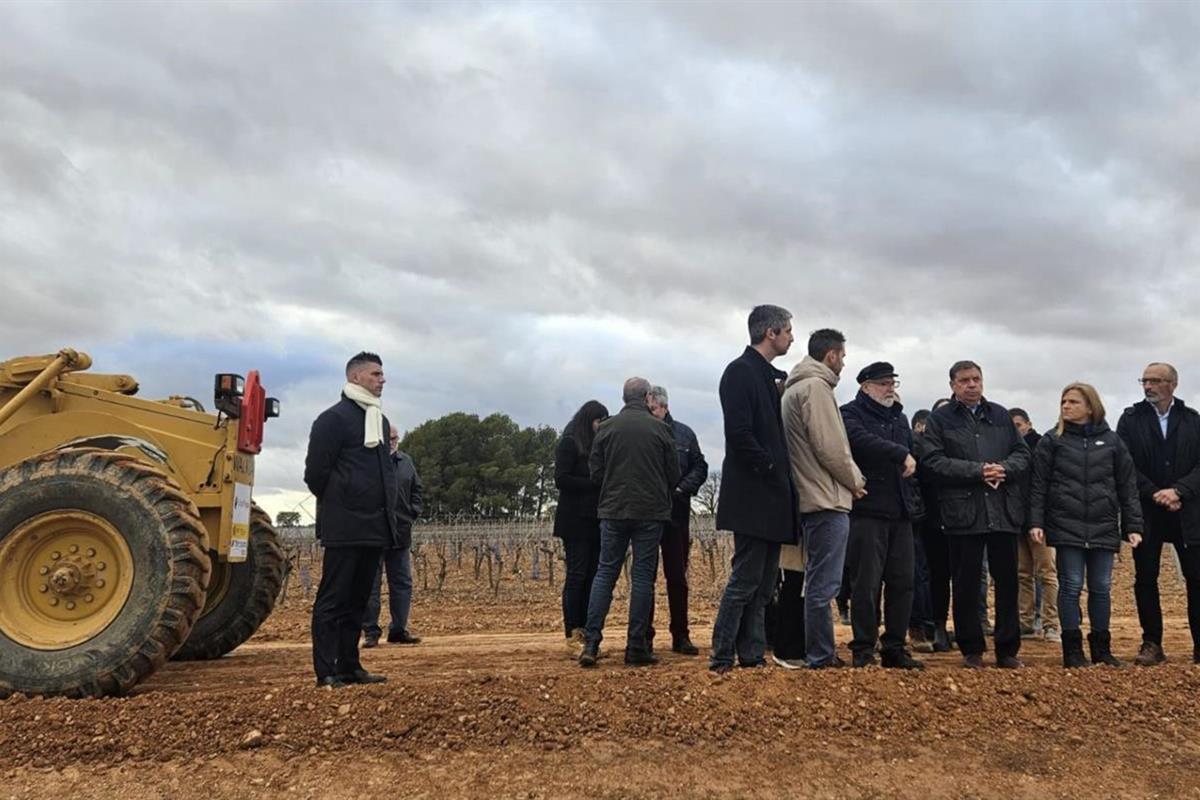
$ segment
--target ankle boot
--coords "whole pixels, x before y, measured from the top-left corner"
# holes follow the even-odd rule
[[[1089,666],[1088,662],[1083,653],[1082,640],[1082,631],[1078,630],[1066,630],[1062,631],[1063,666],[1069,669],[1083,668]]]
[[[948,652],[953,648],[949,638],[945,625],[940,625],[935,628],[933,646],[933,652]]]
[[[1102,664],[1114,667],[1124,667],[1123,663],[1114,656],[1111,650],[1111,633],[1107,631],[1093,631],[1087,635],[1092,664]]]

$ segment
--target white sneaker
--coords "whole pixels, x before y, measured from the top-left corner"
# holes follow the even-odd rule
[[[1044,641],[1058,644],[1062,642],[1061,635],[1058,629],[1054,627],[1046,627],[1044,634]]]
[[[785,669],[794,670],[806,669],[808,665],[806,661],[802,659],[784,659],[772,654],[772,659],[775,664]]]

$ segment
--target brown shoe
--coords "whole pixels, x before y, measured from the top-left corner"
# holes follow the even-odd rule
[[[978,654],[963,655],[963,667],[969,669],[983,669],[984,667],[982,656]]]
[[[930,653],[934,652],[933,641],[927,637],[923,630],[917,629],[910,629],[909,636],[909,641],[913,651],[921,653]]]
[[[1142,643],[1138,653],[1134,659],[1134,663],[1139,666],[1154,666],[1166,662],[1167,658],[1161,646],[1156,643],[1144,640]]]

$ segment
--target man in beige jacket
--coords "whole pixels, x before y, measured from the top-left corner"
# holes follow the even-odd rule
[[[833,392],[845,361],[845,338],[838,330],[821,329],[810,335],[807,356],[793,368],[786,382],[781,405],[793,479],[798,494],[806,562],[804,590],[806,655],[810,669],[845,666],[836,653],[831,605],[840,585],[849,531],[849,512],[854,498],[865,496],[865,479],[852,458],[842,418]]]

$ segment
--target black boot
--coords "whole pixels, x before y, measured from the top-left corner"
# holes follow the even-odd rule
[[[933,652],[948,652],[953,648],[945,625],[939,625],[935,628],[933,644]]]
[[[1082,640],[1082,634],[1080,630],[1063,630],[1062,635],[1063,667],[1070,669],[1086,668],[1089,664],[1083,653]]]
[[[1093,631],[1087,635],[1092,664],[1102,664],[1114,667],[1122,667],[1126,665],[1116,658],[1111,651],[1111,633],[1107,631]]]
[[[629,666],[650,666],[658,663],[658,659],[647,646],[640,647],[628,648],[625,650],[624,663]]]
[[[699,648],[691,641],[689,636],[685,635],[681,637],[674,638],[672,646],[672,651],[683,655],[694,656],[699,654]]]
[[[599,655],[599,642],[595,641],[587,641],[584,644],[579,660],[580,665],[584,667],[592,667],[596,665]]]

